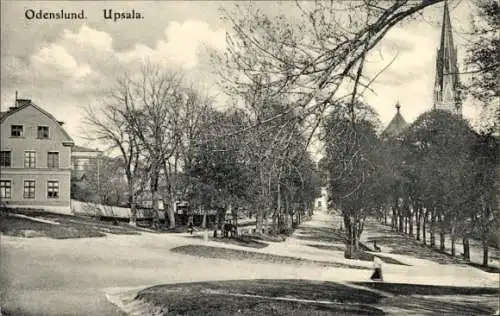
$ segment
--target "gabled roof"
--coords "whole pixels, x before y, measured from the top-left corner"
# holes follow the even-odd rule
[[[5,119],[13,114],[18,112],[28,107],[33,107],[43,114],[49,118],[54,121],[68,141],[72,147],[74,145],[74,141],[64,129],[61,125],[59,121],[51,114],[27,99],[19,99],[15,101],[18,106],[10,108],[7,112],[1,112],[0,117],[0,123],[2,123]]]
[[[408,124],[403,117],[400,112],[400,106],[399,101],[396,105],[397,112],[393,118],[387,126],[382,135],[390,137],[391,136],[395,136],[400,134],[408,125]]]

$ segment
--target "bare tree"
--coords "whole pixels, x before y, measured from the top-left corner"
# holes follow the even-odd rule
[[[297,121],[284,116],[276,120],[277,124],[261,124],[272,118],[278,113],[282,113],[283,109],[286,105],[286,99],[270,98],[267,100],[252,102],[249,114],[249,125],[255,127],[247,131],[248,136],[244,149],[257,172],[259,192],[256,202],[257,209],[256,214],[256,228],[258,232],[262,232],[267,216],[272,214],[272,207],[274,200],[274,196],[272,188],[278,183],[284,162],[289,157],[303,153],[305,148],[299,146],[293,147],[296,139],[301,137],[300,130],[297,129]]]
[[[190,179],[186,179],[186,174],[180,171],[185,170],[191,163],[192,156],[192,151],[200,137],[202,121],[207,118],[207,114],[212,105],[212,99],[207,95],[202,93],[202,89],[194,85],[184,85],[178,88],[183,91],[181,98],[176,105],[177,125],[177,132],[178,142],[170,159],[164,159],[163,172],[165,179],[164,205],[168,205],[171,212],[168,213],[169,218],[170,228],[175,227],[175,218],[174,214],[175,206],[179,194],[185,197],[189,188]]]
[[[366,76],[363,69],[367,53],[374,48],[392,27],[422,10],[444,0],[400,1],[365,0],[361,1],[332,1],[296,2],[296,11],[276,16],[267,15],[251,4],[239,6],[234,10],[223,10],[224,17],[233,27],[232,32],[227,34],[227,50],[224,56],[214,54],[215,69],[221,80],[221,84],[230,95],[237,96],[246,95],[258,86],[265,88],[269,96],[286,95],[291,102],[282,111],[264,122],[272,121],[285,116],[301,107],[303,115],[312,117],[311,128],[307,131],[314,134],[329,106],[337,104],[342,99],[349,97],[353,114],[355,100],[366,91],[371,91],[370,85],[377,78],[378,74],[371,78]],[[350,92],[340,95],[343,90]]]
[[[177,72],[164,70],[157,66],[147,63],[141,67],[141,71],[136,75],[128,76],[120,82],[121,90],[125,92],[122,97],[126,108],[126,121],[135,138],[144,160],[152,198],[153,213],[155,217],[154,222],[157,226],[158,221],[160,194],[160,180],[166,161],[170,160],[176,153],[180,142],[180,132],[179,109],[178,105],[182,103],[184,90],[183,85],[183,77]],[[171,225],[175,225],[173,209],[168,210]]]
[[[84,125],[86,128],[87,138],[102,143],[107,147],[106,151],[117,151],[119,154],[119,160],[124,171],[127,180],[128,194],[128,202],[131,210],[130,225],[136,225],[136,217],[137,213],[136,206],[136,200],[138,192],[139,176],[140,150],[137,137],[128,123],[130,114],[128,110],[126,99],[126,90],[119,86],[110,96],[103,101],[104,105],[99,108],[90,105],[86,110],[86,116],[84,120]]]

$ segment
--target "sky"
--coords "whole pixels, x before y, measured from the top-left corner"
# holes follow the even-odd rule
[[[225,48],[225,33],[229,28],[219,18],[219,8],[234,6],[230,1],[168,1],[144,2],[104,1],[97,2],[1,1],[1,108],[3,112],[14,104],[16,90],[20,98],[27,98],[51,113],[58,119],[65,122],[65,128],[79,146],[91,144],[84,137],[84,128],[81,123],[85,108],[96,104],[101,96],[108,91],[117,73],[124,69],[132,69],[144,58],[162,63],[185,72],[188,77],[205,86],[213,93],[218,93],[204,46],[223,52]],[[393,28],[370,54],[368,70],[374,72],[385,67],[397,53],[396,61],[380,76],[373,86],[376,94],[367,94],[364,99],[377,110],[383,125],[387,124],[395,113],[395,102],[401,103],[401,113],[409,123],[420,114],[431,109],[434,80],[436,51],[439,41],[443,4],[438,4],[423,11],[423,16]],[[469,0],[449,0],[455,44],[458,52],[459,68],[463,70],[463,59],[470,29],[472,6]],[[62,9],[68,12],[84,12],[86,20],[30,20],[26,18],[26,10],[58,12]],[[112,21],[104,19],[104,10],[141,12],[142,19]],[[261,1],[258,5],[266,12],[273,14],[290,10],[290,2]],[[477,121],[478,109],[469,99],[464,105],[464,116]]]

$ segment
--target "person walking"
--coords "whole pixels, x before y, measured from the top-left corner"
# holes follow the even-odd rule
[[[371,277],[371,280],[376,281],[383,281],[382,268],[382,261],[379,257],[375,256],[374,257],[373,263],[374,271]]]

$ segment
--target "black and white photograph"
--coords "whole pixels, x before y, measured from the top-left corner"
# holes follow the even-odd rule
[[[1,0],[0,155],[0,316],[149,316],[242,315],[246,316],[333,315],[500,315],[500,98],[499,89],[500,9],[498,0],[289,0],[27,1]]]

